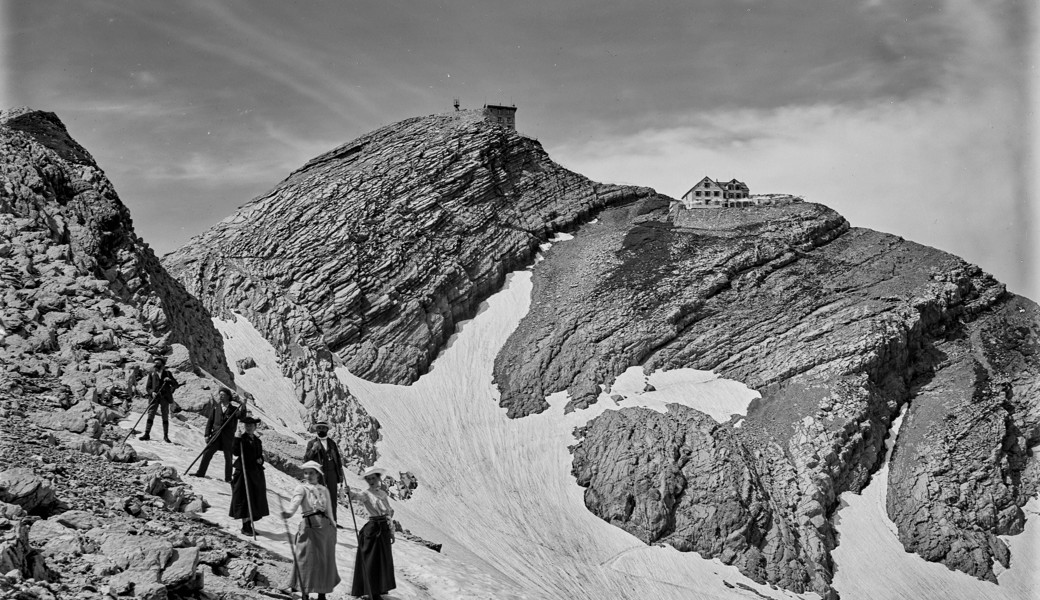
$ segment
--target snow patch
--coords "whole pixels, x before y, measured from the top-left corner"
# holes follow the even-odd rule
[[[308,438],[304,408],[297,398],[293,381],[283,375],[276,350],[246,318],[236,314],[234,320],[213,319],[213,323],[224,338],[224,347],[229,369],[235,373],[235,381],[240,388],[253,394],[257,401],[250,409],[270,427],[279,433],[290,436],[300,441]],[[256,367],[246,369],[244,374],[238,374],[236,361],[248,357],[255,359]]]
[[[1040,541],[1040,521],[1035,514],[1039,505],[1035,497],[1025,506],[1027,514],[1031,511],[1023,534],[1003,537],[1010,547],[1012,559],[1011,568],[997,574],[998,585],[980,580],[937,563],[928,562],[916,554],[905,551],[897,536],[897,527],[888,516],[886,506],[889,462],[906,408],[893,423],[886,445],[885,462],[860,495],[848,491],[840,496],[841,506],[834,519],[840,545],[832,552],[836,570],[833,585],[844,600],[893,600],[909,598],[941,598],[945,600],[1025,600],[1037,597],[1040,581],[1035,568]]]
[[[399,537],[393,546],[398,588],[383,597],[389,600],[456,600],[467,598],[514,600],[533,600],[517,591],[516,586],[469,565]],[[218,454],[210,468],[211,479],[183,475],[205,442],[202,431],[172,418],[170,435],[174,445],[155,440],[144,442],[135,440],[130,444],[139,452],[144,451],[157,455],[163,464],[174,467],[195,492],[203,496],[212,506],[198,516],[203,520],[218,525],[237,535],[242,521],[228,517],[230,505],[230,486],[221,480],[212,477],[223,470],[222,459]],[[265,470],[271,515],[256,522],[256,544],[287,559],[291,557],[285,523],[277,516],[280,511],[279,501],[287,506],[298,481],[272,467]],[[340,503],[340,524],[346,528],[337,531],[336,565],[342,581],[329,596],[329,600],[345,600],[351,598],[349,594],[357,545],[353,523],[348,512],[350,508]],[[288,520],[289,531],[296,533],[302,517],[299,512]],[[130,414],[119,426],[130,429],[139,414]],[[352,487],[358,488],[363,482],[348,481]],[[257,395],[261,405],[268,396]],[[242,536],[245,540],[252,541],[252,537]]]
[[[603,386],[597,402],[611,408],[646,407],[662,413],[667,412],[669,404],[681,404],[707,414],[720,423],[728,422],[735,415],[746,416],[748,407],[752,400],[762,396],[739,382],[722,378],[712,372],[685,368],[666,371],[656,371],[648,376],[640,366],[632,366],[622,373],[608,389]],[[615,400],[615,396],[621,396],[621,400]],[[647,392],[648,385],[654,389]]]
[[[683,599],[747,599],[748,591],[726,587],[725,580],[748,586],[768,598],[798,598],[795,594],[755,583],[730,566],[666,547],[648,547],[634,537],[594,516],[584,505],[582,490],[571,475],[573,428],[610,408],[607,402],[565,415],[566,393],[551,395],[546,412],[519,419],[509,419],[498,405],[499,391],[492,381],[493,359],[529,308],[533,279],[529,270],[509,274],[504,289],[487,300],[474,319],[461,323],[454,342],[439,355],[433,369],[410,386],[371,383],[339,368],[338,375],[382,426],[379,465],[393,471],[412,471],[421,483],[409,501],[394,504],[402,524],[425,538],[444,543],[444,553],[518,585],[534,598]],[[715,376],[678,374],[686,392],[676,392],[675,399],[700,394]],[[729,396],[713,400],[727,414],[740,411]],[[660,374],[662,407],[672,384],[668,374]]]

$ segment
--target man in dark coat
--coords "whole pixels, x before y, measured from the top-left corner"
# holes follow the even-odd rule
[[[242,519],[242,534],[254,535],[253,522],[270,514],[267,499],[266,481],[264,473],[263,447],[259,437],[255,436],[256,426],[259,420],[250,416],[245,416],[239,420],[244,429],[236,431],[232,451],[233,456],[237,457],[233,464],[234,472],[231,483],[232,493],[229,516],[233,518]]]
[[[170,443],[169,435],[169,408],[173,400],[173,392],[180,384],[165,367],[165,358],[161,356],[156,356],[153,362],[154,368],[148,375],[145,390],[149,400],[148,415],[146,420],[145,433],[137,439],[146,441],[150,439],[150,431],[152,427],[156,411],[161,409],[162,421],[165,442]]]
[[[245,415],[245,407],[234,402],[232,392],[226,388],[221,388],[217,394],[217,399],[210,400],[208,408],[208,418],[204,434],[209,443],[203,451],[198,469],[194,475],[200,477],[205,477],[211,460],[218,450],[222,451],[225,463],[224,480],[229,483],[232,478],[232,449],[239,418]]]
[[[334,518],[338,523],[337,506],[339,484],[345,479],[340,451],[335,441],[327,435],[330,428],[328,422],[322,421],[314,424],[317,437],[309,441],[304,456],[304,461],[313,461],[322,465],[324,482],[328,489],[332,504]]]

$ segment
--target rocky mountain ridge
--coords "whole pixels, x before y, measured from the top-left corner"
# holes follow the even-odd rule
[[[286,579],[285,561],[254,549],[192,516],[207,506],[173,470],[151,463],[122,441],[128,432],[117,425],[127,407],[143,411],[147,404],[140,386],[154,356],[164,355],[182,385],[174,397],[182,408],[198,410],[219,386],[210,376],[233,386],[221,339],[207,310],[164,270],[148,246],[135,234],[129,212],[89,153],[71,138],[61,121],[52,113],[23,108],[0,113],[0,448],[0,595],[22,598],[96,597],[132,594],[142,598],[197,598],[219,589],[243,597],[259,597],[249,587],[269,588],[266,578],[258,584],[258,573],[267,573],[279,590]],[[186,413],[173,414],[175,422]]]
[[[136,461],[115,444],[114,404],[135,399],[130,373],[154,354],[171,352],[192,393],[177,399],[204,398],[216,387],[199,369],[232,382],[213,318],[247,318],[275,348],[302,407],[314,418],[328,418],[355,468],[376,460],[379,425],[335,375],[340,365],[370,380],[408,384],[429,370],[461,320],[470,317],[512,270],[528,264],[554,232],[570,229],[576,236],[535,266],[531,309],[494,361],[501,406],[515,419],[545,410],[547,394],[567,391],[570,411],[589,406],[625,370],[705,369],[744,383],[762,393],[745,416],[721,423],[689,407],[673,405],[664,413],[629,407],[606,412],[576,431],[572,470],[590,511],[649,544],[663,543],[734,565],[757,581],[833,598],[834,516],[841,492],[861,490],[876,471],[892,421],[906,411],[889,468],[888,511],[907,550],[980,578],[995,580],[993,565],[1014,562],[1000,536],[1022,531],[1024,502],[1037,493],[1040,470],[1032,450],[1040,441],[1039,308],[957,257],[885,234],[851,227],[839,214],[821,205],[669,212],[671,200],[648,189],[596,184],[553,163],[537,142],[470,112],[410,119],[376,131],[312,160],[270,191],[159,263],[133,231],[129,215],[100,170],[54,115],[23,109],[0,114],[0,282],[3,292],[0,384],[10,391],[1,409],[22,430],[46,436],[39,468],[47,472],[67,452],[87,453],[106,477],[120,477],[120,461]],[[48,523],[24,544],[26,516],[2,505],[6,524],[22,523],[5,548],[22,548],[20,572],[50,577],[38,556],[51,539],[73,535]],[[132,512],[98,495],[96,519],[122,521]],[[75,533],[83,551],[61,564],[80,568],[93,538]],[[172,589],[198,594],[191,572]],[[211,548],[202,534],[181,548]],[[210,569],[218,576],[232,557],[223,555]],[[173,541],[159,553],[172,569]],[[173,473],[164,486],[183,489]]]
[[[494,376],[509,416],[520,418],[547,408],[546,395],[567,390],[572,410],[587,406],[626,368],[712,370],[762,392],[745,419],[719,424],[690,409],[675,407],[663,416],[632,409],[606,413],[577,432],[573,469],[591,511],[645,540],[718,557],[759,581],[833,597],[831,551],[837,543],[831,522],[840,492],[863,489],[883,457],[884,440],[899,410],[910,406],[890,474],[890,514],[907,549],[981,578],[993,579],[992,561],[1007,565],[1009,553],[998,537],[1022,530],[1022,505],[1038,488],[1031,448],[1040,442],[1035,381],[1036,306],[956,257],[888,235],[855,228],[833,210],[812,204],[730,210],[668,211],[671,200],[646,189],[598,185],[553,164],[536,142],[466,112],[400,121],[322,155],[163,262],[218,315],[244,314],[280,352],[306,406],[349,414],[349,430],[367,418],[347,391],[311,395],[310,389],[339,389],[333,373],[336,364],[375,382],[410,383],[425,371],[459,321],[500,285],[505,272],[532,261],[536,247],[554,231],[579,227],[576,238],[536,268],[532,308],[496,359]],[[1002,346],[992,340],[1003,326],[1018,336]],[[974,390],[957,401],[941,390]]]
[[[1037,465],[1030,449],[1040,443],[1040,396],[1037,392],[1038,307],[1007,292],[997,281],[956,257],[885,234],[853,228],[834,211],[813,203],[754,209],[689,211],[672,220],[664,202],[651,198],[607,210],[535,270],[534,305],[495,360],[502,405],[515,417],[545,410],[547,394],[567,390],[571,409],[586,406],[626,368],[711,370],[762,392],[745,418],[719,424],[695,410],[674,404],[665,416],[642,408],[606,412],[577,433],[573,470],[591,511],[650,543],[664,543],[732,563],[754,579],[833,597],[830,551],[837,543],[830,520],[841,492],[863,489],[883,456],[883,441],[900,407],[910,404],[890,475],[889,512],[907,549],[978,577],[994,580],[993,561],[1008,565],[1007,548],[996,536],[1020,533],[1024,517],[1020,507],[1037,492]]]
[[[312,160],[271,190],[162,260],[165,266],[216,315],[229,319],[244,315],[280,352],[284,374],[295,382],[297,397],[311,414],[338,423],[334,432],[361,464],[375,459],[372,443],[377,426],[336,378],[333,370],[340,363],[356,374],[380,382],[409,383],[426,371],[461,319],[471,317],[480,303],[501,286],[507,272],[531,261],[539,245],[554,232],[578,222],[603,206],[647,195],[649,190],[596,184],[553,163],[536,141],[487,122],[479,110],[409,119],[379,129]]]

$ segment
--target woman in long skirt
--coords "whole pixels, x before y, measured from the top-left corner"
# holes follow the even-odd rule
[[[231,453],[235,459],[231,485],[232,493],[229,515],[233,518],[242,519],[242,533],[246,535],[254,535],[253,522],[270,514],[267,499],[262,442],[255,434],[258,419],[248,416],[241,419],[240,424],[245,429],[236,431]]]
[[[290,589],[304,591],[308,594],[317,593],[318,600],[323,600],[341,580],[337,571],[335,559],[336,527],[332,507],[332,502],[327,489],[321,480],[322,465],[314,461],[307,461],[301,465],[304,475],[304,483],[296,487],[292,500],[288,508],[281,516],[286,519],[295,513],[298,509],[302,510],[303,519],[295,539],[295,549],[299,572],[294,565]]]
[[[386,474],[386,469],[371,467],[364,472],[363,476],[369,487],[365,490],[355,492],[347,486],[346,490],[352,500],[361,501],[369,515],[368,521],[360,531],[351,592],[354,597],[370,596],[372,600],[376,600],[396,587],[391,546],[395,540],[392,522],[393,510],[390,506],[388,493],[382,489],[382,476]]]

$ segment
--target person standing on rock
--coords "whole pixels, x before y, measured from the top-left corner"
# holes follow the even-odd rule
[[[318,600],[324,600],[341,581],[335,561],[336,533],[336,523],[333,513],[333,500],[325,486],[321,482],[323,466],[314,461],[307,461],[301,465],[304,482],[295,488],[290,506],[280,515],[286,520],[301,508],[303,519],[295,539],[295,549],[299,572],[294,565],[291,582],[291,590],[301,585],[307,593],[318,593]]]
[[[235,461],[233,465],[234,471],[231,482],[232,494],[229,513],[230,518],[242,519],[242,533],[246,535],[254,535],[253,523],[270,514],[268,506],[262,442],[259,437],[255,435],[256,427],[259,420],[251,416],[246,416],[239,419],[243,429],[236,430],[232,450]]]
[[[317,437],[309,441],[304,456],[304,461],[314,461],[321,465],[325,484],[333,501],[332,507],[334,520],[337,520],[337,504],[339,485],[344,478],[341,454],[337,444],[332,438],[328,437],[330,427],[328,422],[321,421],[314,424]]]
[[[211,460],[218,450],[222,451],[225,463],[224,478],[225,482],[231,482],[232,476],[232,450],[238,425],[239,418],[245,415],[245,405],[236,405],[231,391],[227,388],[221,388],[217,394],[217,399],[211,399],[208,408],[209,414],[205,430],[205,439],[209,442],[203,452],[199,466],[194,476],[205,477]]]
[[[161,356],[156,356],[153,362],[154,368],[148,375],[145,388],[146,394],[149,400],[148,414],[144,434],[137,439],[144,441],[150,440],[150,433],[157,410],[161,410],[164,441],[170,444],[169,433],[169,408],[173,400],[173,392],[180,384],[165,367],[165,358]]]
[[[348,486],[344,486],[348,498],[361,502],[369,515],[368,521],[358,533],[358,546],[352,582],[351,595],[358,597],[371,595],[371,600],[376,600],[396,587],[391,546],[395,540],[392,519],[394,512],[389,503],[389,496],[382,486],[382,478],[386,473],[385,469],[370,467],[362,474],[369,487],[365,490],[355,492]]]

